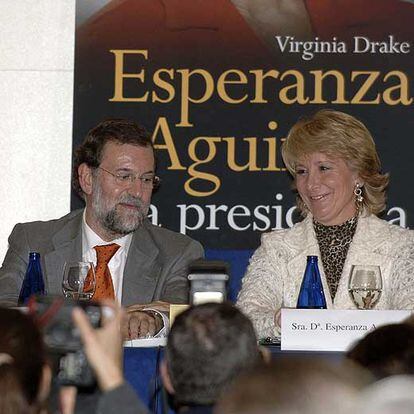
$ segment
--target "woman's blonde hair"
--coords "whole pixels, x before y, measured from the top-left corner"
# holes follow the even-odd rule
[[[335,157],[343,159],[352,170],[357,172],[363,182],[362,193],[363,198],[362,209],[368,213],[377,214],[384,210],[386,198],[385,190],[389,181],[389,175],[381,173],[381,165],[374,141],[370,133],[364,124],[349,114],[332,110],[321,110],[312,116],[300,119],[291,129],[282,148],[282,156],[287,168],[294,178],[296,174],[296,165],[300,157],[316,152],[320,152]],[[298,195],[298,208],[306,215],[307,208]]]

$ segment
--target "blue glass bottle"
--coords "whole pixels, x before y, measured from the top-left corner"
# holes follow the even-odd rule
[[[327,307],[319,270],[318,265],[318,256],[307,256],[307,263],[299,294],[297,304],[297,308],[308,309],[326,309]]]
[[[34,294],[38,294],[42,295],[46,294],[40,261],[40,254],[36,252],[29,252],[29,261],[26,272],[20,292],[18,301],[19,305],[25,305],[30,296]]]

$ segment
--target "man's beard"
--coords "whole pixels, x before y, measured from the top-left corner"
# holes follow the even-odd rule
[[[126,194],[118,200],[114,207],[108,210],[105,205],[105,203],[102,199],[102,193],[100,188],[96,188],[96,190],[92,200],[92,207],[98,221],[105,230],[116,236],[120,235],[121,236],[131,233],[138,229],[147,215],[149,206],[138,197],[136,197]],[[131,205],[136,207],[136,209],[128,209],[118,205],[123,203]]]

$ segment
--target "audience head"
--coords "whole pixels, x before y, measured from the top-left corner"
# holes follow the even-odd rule
[[[337,162],[344,163],[344,167],[351,177],[349,183],[343,183],[350,186],[350,191],[361,192],[362,200],[355,197],[359,211],[364,210],[369,213],[377,214],[385,208],[385,189],[388,183],[388,175],[381,174],[381,165],[372,136],[363,123],[352,116],[344,113],[332,110],[321,110],[312,116],[301,119],[292,127],[282,149],[283,158],[287,168],[294,178],[294,184],[299,193],[298,207],[305,215],[309,210],[313,213],[312,204],[302,192],[300,187],[302,170],[298,166],[311,156],[316,154]]]
[[[151,139],[145,129],[132,121],[121,119],[110,119],[102,122],[89,131],[83,143],[75,152],[74,173],[74,187],[82,195],[86,202],[86,221],[93,230],[105,240],[113,240],[135,231],[146,217],[149,207],[153,189],[158,183],[159,179],[155,175],[155,164],[154,151]]]
[[[254,365],[260,360],[260,355],[253,326],[249,319],[230,303],[209,303],[191,307],[176,318],[170,332],[165,352],[165,361],[162,367],[162,372],[164,384],[169,392],[173,394],[175,402],[178,406],[193,405],[207,405],[214,404],[220,395],[233,379],[245,369]]]
[[[414,326],[407,324],[392,324],[380,327],[364,337],[348,352],[347,357],[356,363],[369,370],[378,379],[397,374],[414,374]]]
[[[2,396],[0,400],[0,413],[15,414],[19,413],[38,412],[43,404],[49,392],[51,372],[48,366],[43,340],[40,331],[30,317],[15,309],[0,308],[0,391]]]
[[[374,383],[361,392],[356,405],[359,412],[366,414],[412,414],[414,411],[414,377],[410,375],[396,375],[381,380]]]
[[[370,378],[353,365],[347,364],[334,364],[313,357],[304,359],[281,357],[266,365],[259,366],[254,369],[239,376],[226,393],[219,401],[214,414],[350,414],[360,390],[364,386],[369,382]]]

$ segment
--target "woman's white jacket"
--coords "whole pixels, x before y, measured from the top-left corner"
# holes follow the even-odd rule
[[[237,302],[240,309],[251,318],[255,327],[258,337],[272,336],[280,334],[280,328],[275,323],[275,315],[281,307],[295,307],[306,264],[307,256],[314,255],[319,256],[319,267],[328,309],[356,309],[348,293],[348,280],[352,265],[362,264],[380,266],[383,280],[383,292],[375,309],[414,309],[414,232],[389,223],[373,215],[359,217],[357,228],[349,249],[336,295],[332,301],[329,291],[313,226],[311,214],[289,229],[278,230],[262,235],[261,245],[255,252],[250,261]]]

